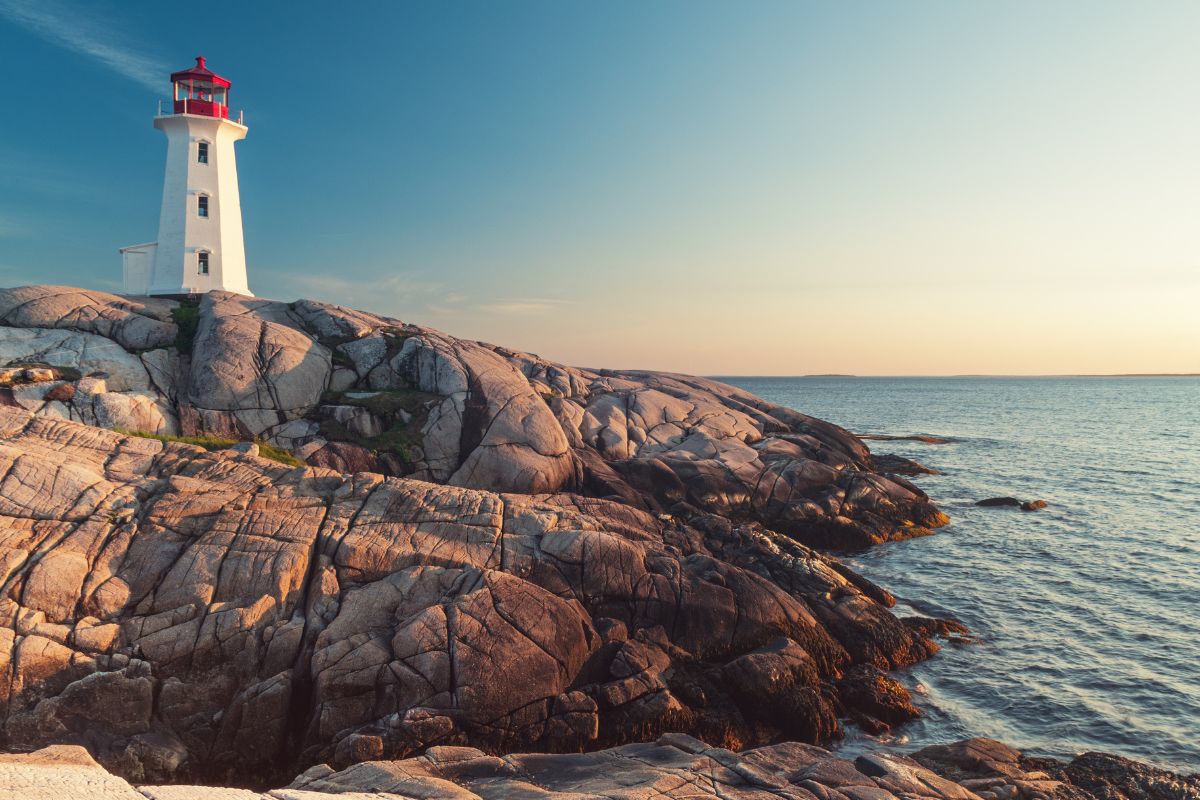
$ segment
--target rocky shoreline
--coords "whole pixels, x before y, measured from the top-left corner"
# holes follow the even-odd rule
[[[0,771],[26,781],[42,760],[117,786],[167,784],[128,797],[250,797],[304,774],[278,797],[383,791],[344,784],[344,775],[389,774],[420,783],[392,793],[413,798],[545,794],[690,794],[768,793],[807,800],[882,800],[907,796],[1014,800],[1009,790],[916,780],[917,765],[889,755],[908,784],[868,759],[857,767],[815,747],[838,738],[848,723],[879,734],[920,714],[891,672],[935,654],[938,639],[966,633],[954,620],[896,617],[893,597],[830,554],[929,533],[948,519],[904,474],[921,474],[915,462],[877,458],[850,432],[708,379],[661,373],[579,369],[395,320],[313,301],[284,303],[215,292],[192,304],[37,285],[0,293],[0,750],[42,753],[7,757]],[[1064,796],[1069,780],[1047,793],[1020,767],[1020,797]],[[236,794],[186,794],[188,783],[254,787]],[[832,784],[799,772],[828,761]],[[644,777],[627,785],[611,773],[618,764]],[[100,766],[87,763],[65,744],[83,745]]]
[[[816,746],[788,742],[736,752],[711,746],[678,732],[650,742],[579,754],[511,754],[500,757],[469,747],[433,746],[419,756],[399,761],[365,761],[337,771],[326,765],[313,766],[285,787],[261,791],[192,785],[134,785],[105,771],[81,746],[57,745],[28,754],[0,755],[0,790],[25,800],[308,800],[338,797],[348,800],[645,800],[652,798],[710,798],[714,800],[1102,800],[1190,800],[1200,795],[1200,776],[1184,777],[1104,754],[1088,753],[1068,763],[1028,758],[999,742],[980,738],[926,748],[909,756],[877,751],[849,761]]]

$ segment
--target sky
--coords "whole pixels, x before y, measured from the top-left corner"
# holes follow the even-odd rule
[[[52,282],[120,292],[120,247],[154,240],[167,141],[151,124],[158,100],[169,95],[168,75],[203,54],[214,71],[232,80],[231,107],[244,110],[249,135],[237,148],[250,285],[259,297],[334,301],[581,366],[658,369],[714,375],[1200,373],[1200,2],[1073,2],[707,2],[700,0],[280,3],[0,0],[0,72],[6,76],[0,123],[0,286]]]

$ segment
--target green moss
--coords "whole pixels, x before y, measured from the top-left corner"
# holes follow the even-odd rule
[[[178,328],[175,344],[176,349],[182,354],[191,354],[199,320],[199,309],[197,301],[189,300],[181,300],[177,306],[172,310],[172,316]]]
[[[157,440],[161,442],[175,442],[198,446],[210,451],[227,449],[241,442],[237,440],[209,436],[177,436],[160,434],[116,428],[117,432],[128,435]],[[304,462],[287,450],[258,440],[259,456],[293,467],[304,466]]]
[[[286,465],[296,467],[306,465],[303,461],[286,449],[260,441],[258,442],[259,452],[262,457],[282,463]]]
[[[426,416],[431,405],[438,403],[443,399],[440,395],[416,390],[403,389],[403,390],[382,391],[372,397],[362,399],[356,402],[362,405],[375,414],[382,416],[389,416],[396,415],[402,410],[409,414],[416,416]]]
[[[376,452],[390,451],[397,453],[405,462],[411,462],[415,460],[414,448],[419,448],[423,441],[419,428],[414,430],[409,427],[403,428],[393,428],[376,437],[372,437],[366,441],[365,446]]]
[[[339,441],[351,443],[376,453],[383,452],[394,452],[406,461],[413,461],[413,448],[422,445],[421,425],[414,419],[412,423],[395,425],[377,436],[362,437],[349,432],[343,425],[332,419],[325,419],[320,422],[320,434],[329,441]]]
[[[321,403],[328,405],[349,405],[365,408],[386,424],[387,430],[374,437],[361,437],[349,431],[340,422],[320,416],[318,407],[315,419],[319,422],[322,436],[331,441],[349,442],[375,452],[394,452],[406,461],[413,461],[413,449],[423,444],[422,431],[432,407],[443,399],[440,395],[408,389],[374,391],[369,397],[355,398],[343,392],[326,392]],[[404,414],[409,416],[408,422],[404,422]]]

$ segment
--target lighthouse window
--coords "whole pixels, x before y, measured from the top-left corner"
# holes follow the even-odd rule
[[[198,163],[204,164],[208,164],[209,146],[207,142],[198,142]]]
[[[209,274],[209,258],[210,254],[206,251],[200,251],[198,254],[198,273],[205,275]]]
[[[207,195],[198,195],[198,215],[201,217],[209,217],[209,199]]]

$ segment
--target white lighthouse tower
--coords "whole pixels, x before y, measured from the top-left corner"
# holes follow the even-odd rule
[[[231,82],[208,70],[201,55],[193,68],[172,74],[173,96],[171,113],[158,112],[153,125],[167,135],[168,146],[157,242],[122,248],[126,294],[183,295],[222,290],[249,295],[234,144],[247,136],[239,114],[236,122],[229,118],[228,98]]]

